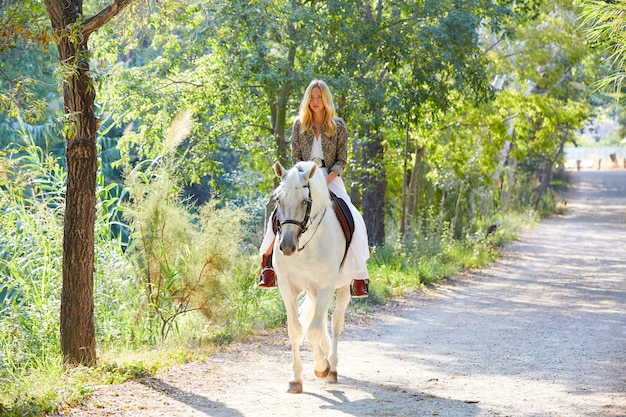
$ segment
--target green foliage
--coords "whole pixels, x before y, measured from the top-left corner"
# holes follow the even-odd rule
[[[34,415],[54,410],[60,402],[73,401],[85,394],[81,386],[65,385],[59,349],[58,319],[60,306],[62,230],[66,173],[56,156],[44,153],[37,145],[31,129],[22,123],[21,138],[22,146],[4,153],[0,162],[0,212],[0,315],[0,405],[10,415]],[[124,309],[132,300],[133,294],[127,290],[123,278],[126,266],[120,242],[113,238],[110,227],[115,215],[116,200],[111,196],[111,186],[104,188],[101,183],[98,189],[99,203],[96,221],[96,244],[95,313],[99,320],[97,332],[101,339],[117,337],[129,324],[123,321]],[[60,391],[58,386],[67,386]]]
[[[31,143],[19,152],[12,152],[4,156],[3,162],[5,175],[4,189],[0,196],[0,209],[2,213],[0,245],[0,273],[3,278],[0,284],[0,309],[3,319],[0,323],[0,360],[3,370],[17,369],[34,361],[55,355],[58,348],[57,324],[60,287],[60,256],[62,236],[63,186],[65,174],[54,158],[45,155]]]
[[[586,39],[596,48],[601,51],[611,68],[611,73],[597,81],[596,85],[602,88],[612,87],[615,92],[621,92],[626,74],[626,20],[625,16],[626,6],[623,2],[612,2],[589,0],[582,1],[583,7],[581,19]]]
[[[92,394],[95,386],[105,384],[120,383],[154,374],[159,365],[170,364],[174,361],[168,359],[144,357],[140,359],[134,357],[129,362],[126,356],[122,355],[114,359],[108,359],[98,367],[92,368],[79,367],[69,369],[65,368],[59,356],[56,360],[48,360],[39,362],[29,369],[22,369],[11,375],[10,381],[1,384],[0,399],[0,415],[8,417],[40,416],[52,413],[62,413],[70,407],[80,403],[86,397]]]
[[[405,243],[377,248],[369,262],[370,286],[375,299],[384,300],[410,292],[418,291],[431,284],[441,282],[465,270],[484,268],[498,256],[499,250],[508,242],[515,239],[518,233],[537,222],[537,213],[532,211],[518,212],[510,211],[491,221],[481,220],[472,225],[474,232],[470,231],[461,239],[453,238],[448,227],[444,226],[443,233],[423,229],[437,223],[432,221],[422,222],[422,231]],[[488,227],[497,222],[498,226],[492,234],[487,235]],[[416,225],[415,229],[420,229],[420,225]]]
[[[257,289],[256,285],[260,264],[259,256],[255,254],[246,258],[239,258],[229,289],[229,298],[230,312],[232,316],[227,330],[234,336],[245,336],[255,331],[268,327],[272,328],[284,324],[286,320],[286,314],[281,296],[278,291],[265,291]]]
[[[60,359],[44,358],[32,365],[31,369],[22,369],[16,370],[9,375],[8,379],[0,383],[0,415],[8,417],[34,417],[57,412],[62,404],[74,404],[82,398],[91,393],[92,389],[83,383],[76,373],[67,373],[63,367]]]
[[[538,4],[530,18],[522,24],[516,20],[515,26],[506,30],[506,37],[497,38],[498,32],[482,32],[492,77],[497,75],[493,100],[479,102],[469,94],[449,95],[445,113],[434,111],[438,107],[425,101],[419,103],[432,113],[422,114],[423,122],[411,127],[409,146],[409,162],[416,159],[417,149],[424,151],[422,164],[412,168],[419,171],[415,188],[416,207],[409,207],[409,213],[414,209],[416,218],[432,218],[440,224],[448,224],[455,238],[462,239],[472,224],[494,216],[499,210],[516,209],[532,206],[546,214],[556,206],[548,202],[552,193],[549,186],[554,168],[562,163],[564,143],[576,141],[576,133],[590,116],[589,93],[584,87],[591,79],[589,51],[576,28],[575,9],[568,1],[554,4]],[[388,167],[398,162],[389,160]]]
[[[59,353],[58,319],[61,278],[62,218],[64,203],[65,172],[58,159],[35,145],[29,129],[22,129],[24,147],[3,153],[0,162],[0,219],[0,405],[3,415],[36,415],[57,410],[61,403],[74,403],[89,393],[88,387],[96,380],[100,383],[118,382],[152,372],[163,360],[115,365],[112,360],[104,363],[104,368],[86,376],[78,372],[64,373]],[[189,207],[176,199],[177,192],[161,189],[169,200],[179,203],[178,209],[165,205],[170,219],[180,226],[179,217],[192,223],[182,224],[182,233],[171,232],[176,240],[157,241],[152,235],[152,246],[175,255],[165,260],[170,270],[178,273],[166,295],[179,299],[162,300],[165,309],[180,301],[181,292],[192,293],[187,307],[199,308],[203,315],[192,312],[167,323],[178,329],[177,337],[179,352],[171,354],[184,360],[196,346],[232,340],[253,330],[284,322],[284,309],[277,292],[268,293],[256,290],[256,260],[240,254],[240,211],[218,210],[213,203],[198,211],[188,212]],[[138,259],[141,244],[134,240],[128,245],[119,213],[119,202],[129,197],[115,184],[105,185],[100,173],[96,217],[96,269],[94,295],[97,337],[101,349],[135,349],[160,339],[159,329],[153,334],[148,324],[159,323],[160,316],[150,316],[149,307],[141,303],[146,290],[130,259]],[[153,178],[142,187],[158,189],[164,179],[144,174],[142,179]],[[183,285],[185,278],[196,278],[195,282],[188,281]],[[151,174],[160,173],[156,164]],[[180,184],[174,184],[171,189],[179,190]],[[186,348],[181,351],[180,340]],[[149,195],[141,195],[145,202]],[[158,204],[151,207],[158,211]]]
[[[240,227],[243,215],[241,211],[216,208],[216,202],[207,203],[195,214],[183,201],[179,186],[172,176],[173,168],[164,162],[153,166],[145,173],[136,169],[127,175],[127,185],[131,200],[125,207],[124,216],[128,221],[133,233],[130,250],[144,296],[144,306],[147,310],[147,330],[164,342],[179,316],[198,309],[207,319],[218,319],[227,315],[228,307],[225,287],[229,285],[231,263],[236,259],[241,239]]]
[[[20,115],[30,124],[40,120],[53,119],[56,115],[54,102],[58,97],[58,87],[55,81],[55,70],[58,66],[51,35],[46,23],[45,5],[41,2],[33,0],[26,0],[18,2],[8,1],[0,5],[0,146],[4,146],[16,139],[14,126],[8,121]]]
[[[132,11],[121,16],[119,25],[105,27],[93,36],[94,55],[103,65],[97,69],[96,81],[102,88],[98,98],[101,110],[116,128],[122,128],[124,133],[119,140],[118,148],[125,163],[134,163],[138,160],[153,159],[162,153],[162,140],[176,115],[184,111],[188,113],[196,124],[187,137],[184,149],[187,163],[179,167],[185,182],[199,182],[200,178],[219,169],[219,165],[211,157],[218,147],[218,140],[222,139],[219,125],[225,125],[228,130],[232,129],[232,123],[222,110],[214,114],[222,98],[214,93],[222,91],[224,81],[208,78],[208,73],[216,74],[215,62],[207,62],[205,56],[210,56],[209,44],[207,20],[212,12],[203,2],[190,1],[181,9],[179,2],[161,2],[157,8],[146,10],[141,2]],[[207,128],[203,131],[199,130],[200,125]]]

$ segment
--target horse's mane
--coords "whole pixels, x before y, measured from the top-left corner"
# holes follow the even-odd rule
[[[317,168],[314,174],[309,180],[309,186],[312,200],[314,205],[330,203],[330,196],[325,177],[321,169]],[[285,189],[301,187],[301,176],[292,175],[285,175],[281,183],[274,192],[275,197],[280,198],[285,191]],[[288,172],[291,174],[292,170],[296,169],[299,173],[303,173],[307,171],[316,164],[312,161],[300,161]]]
[[[323,199],[322,202],[330,199],[328,187],[326,183],[326,179],[321,169],[317,168],[313,176],[309,181],[311,192],[311,196],[314,201],[317,200]],[[300,161],[293,167],[302,172],[306,171],[316,164],[312,161]]]

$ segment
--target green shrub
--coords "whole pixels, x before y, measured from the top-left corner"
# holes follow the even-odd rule
[[[150,334],[146,335],[152,343],[156,340],[164,342],[172,329],[177,327],[177,317],[192,311],[200,311],[208,320],[223,321],[229,314],[228,292],[226,288],[232,284],[232,273],[242,240],[241,223],[244,217],[241,210],[218,209],[215,202],[209,202],[196,211],[183,200],[180,186],[173,177],[174,167],[163,162],[155,164],[144,173],[136,169],[127,174],[127,186],[132,201],[124,205],[124,217],[128,220],[132,233],[129,249],[137,277],[137,284],[143,293],[142,306],[144,313],[143,318]]]

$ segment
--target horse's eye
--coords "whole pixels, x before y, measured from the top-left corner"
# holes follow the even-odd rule
[[[307,205],[309,200],[306,199],[302,201],[302,205],[306,206]]]

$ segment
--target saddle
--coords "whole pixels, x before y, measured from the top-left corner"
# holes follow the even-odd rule
[[[349,207],[345,201],[338,197],[332,192],[329,191],[334,210],[337,217],[340,223],[345,236],[346,243],[345,248],[344,255],[342,260],[341,265],[343,265],[354,233],[355,227],[355,223]]]
[[[341,225],[345,238],[346,242],[344,254],[341,265],[344,263],[355,228],[355,223],[349,207],[347,203],[332,192],[329,191],[334,211]],[[279,224],[278,217],[275,209],[272,214],[272,222],[273,230],[275,234],[278,232]]]

